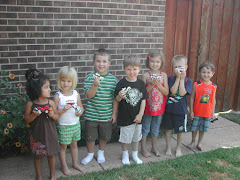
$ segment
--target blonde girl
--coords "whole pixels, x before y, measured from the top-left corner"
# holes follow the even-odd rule
[[[83,171],[78,163],[78,148],[77,143],[81,138],[81,128],[79,119],[82,114],[84,110],[79,93],[75,89],[77,85],[77,81],[78,79],[76,70],[72,67],[64,66],[59,71],[57,75],[57,85],[60,90],[56,93],[54,97],[54,101],[57,107],[57,111],[60,117],[59,118],[57,127],[58,131],[59,141],[61,150],[59,156],[61,163],[61,170],[64,174],[68,176],[72,175],[72,173],[68,167],[66,160],[66,153],[67,145],[70,145],[70,147],[72,158],[72,167],[82,172]]]

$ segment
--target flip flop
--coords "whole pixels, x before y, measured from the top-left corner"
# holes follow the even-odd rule
[[[197,149],[200,151],[202,151],[202,147],[197,146]]]

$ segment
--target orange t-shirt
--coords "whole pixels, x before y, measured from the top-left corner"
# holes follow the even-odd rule
[[[194,101],[193,110],[195,116],[204,117],[212,117],[213,103],[213,99],[215,92],[216,94],[217,85],[211,82],[208,84],[204,84],[201,80],[196,82],[195,83],[195,97]]]

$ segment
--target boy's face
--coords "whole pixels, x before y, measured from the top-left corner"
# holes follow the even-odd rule
[[[181,61],[177,61],[173,62],[173,71],[176,75],[176,71],[179,71],[179,69],[181,74],[182,72],[187,70],[188,66],[185,62],[184,60],[179,60]]]
[[[212,72],[211,68],[203,67],[199,73],[200,75],[201,80],[206,83],[209,83],[211,78],[214,74],[214,72]]]
[[[130,65],[124,68],[124,70],[126,75],[126,79],[131,82],[137,81],[136,80],[138,75],[141,69],[141,68],[137,66],[132,66]]]
[[[96,55],[94,62],[94,66],[96,71],[97,72],[101,75],[106,75],[109,67],[111,63],[108,59],[108,56]]]

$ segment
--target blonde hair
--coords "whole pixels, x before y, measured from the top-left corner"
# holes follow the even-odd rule
[[[133,55],[130,55],[126,57],[123,62],[124,68],[126,68],[128,66],[134,66],[141,67],[141,63],[139,58],[137,56]]]
[[[173,57],[172,62],[173,63],[177,61],[182,61],[183,60],[187,66],[187,60],[186,56],[182,55],[177,55]]]
[[[160,70],[162,70],[165,64],[165,57],[162,51],[160,50],[155,50],[149,53],[147,58],[146,61],[146,67],[150,69],[149,62],[151,59],[152,58],[159,57],[161,61],[161,65]]]
[[[71,90],[72,88],[72,90],[76,88],[78,79],[76,70],[72,67],[68,66],[64,66],[58,71],[57,76],[57,84],[59,89],[62,90],[61,86],[60,85],[61,78],[67,78],[71,79],[73,83],[72,84]]]

